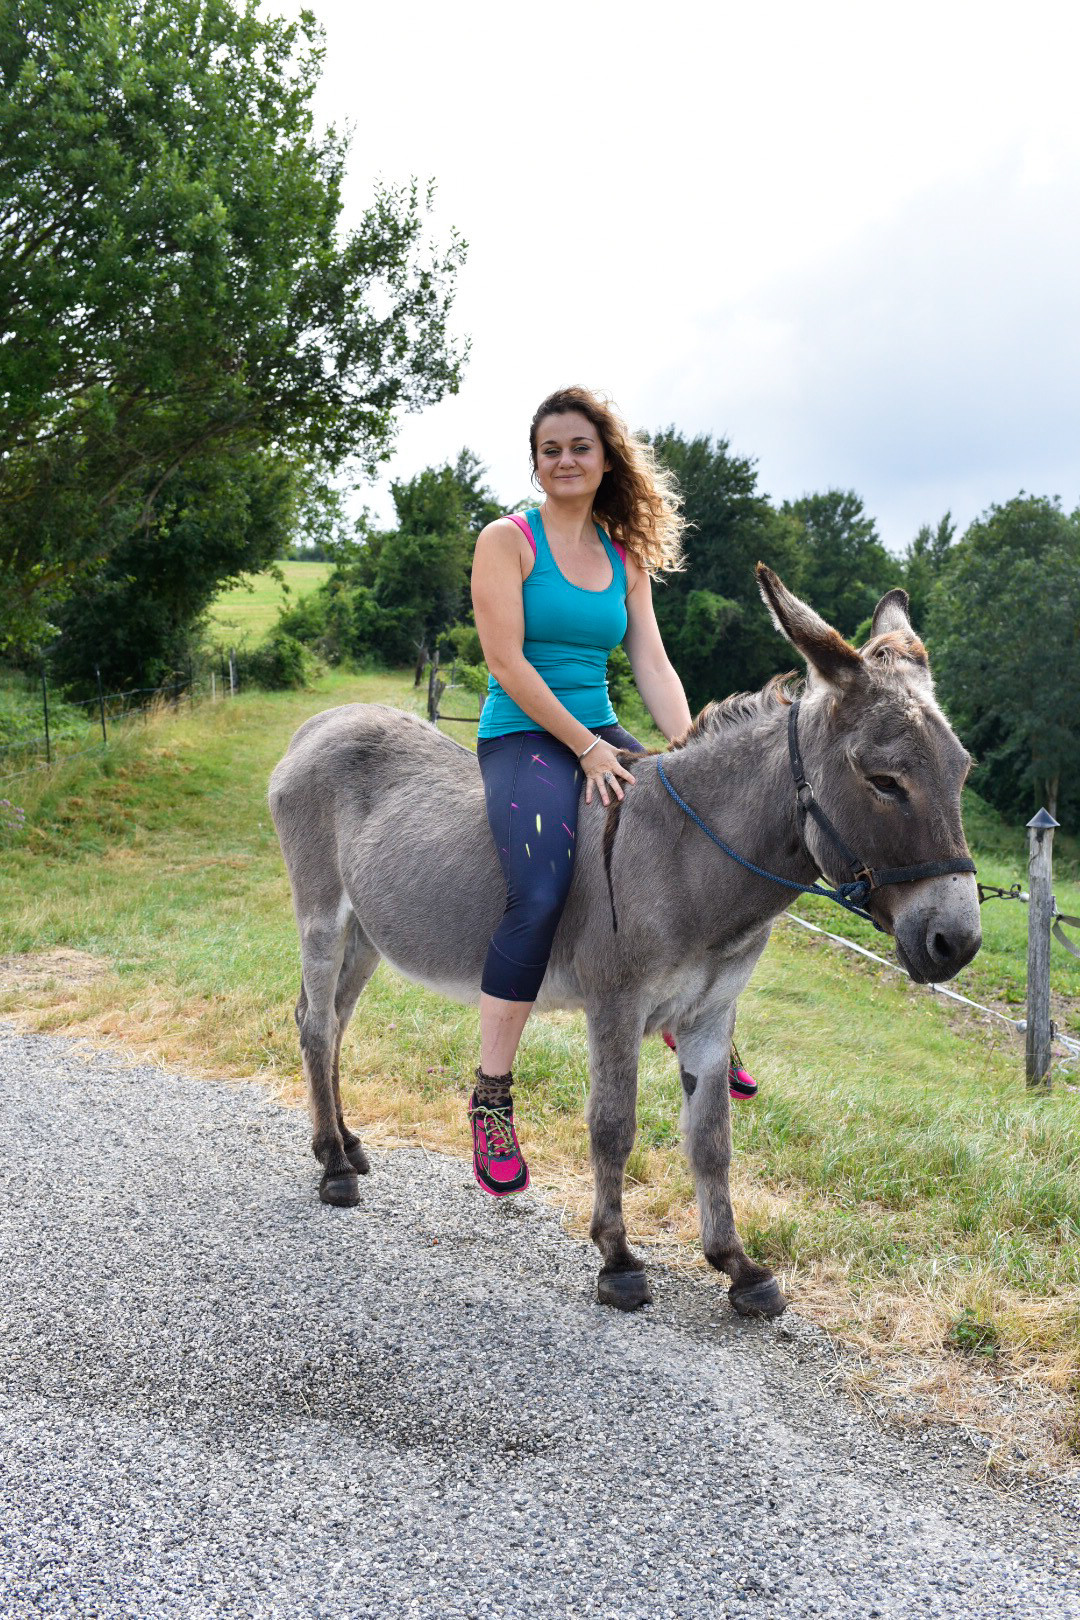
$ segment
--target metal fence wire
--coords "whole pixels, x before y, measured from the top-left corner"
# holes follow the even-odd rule
[[[174,673],[167,682],[151,687],[134,687],[106,694],[96,670],[97,694],[89,698],[72,700],[50,691],[45,670],[40,676],[41,732],[0,744],[0,784],[50,768],[60,762],[108,747],[109,731],[134,720],[147,721],[153,711],[167,705],[178,709],[183,701],[193,706],[197,699],[199,685],[190,674]],[[73,719],[73,710],[85,716],[85,731]]]

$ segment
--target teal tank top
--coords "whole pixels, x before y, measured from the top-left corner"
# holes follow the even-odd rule
[[[523,583],[524,629],[523,654],[564,706],[590,730],[617,723],[607,688],[606,667],[610,652],[621,643],[627,628],[626,598],[627,578],[624,561],[602,527],[595,526],[612,565],[612,581],[604,590],[590,590],[573,584],[561,573],[550,550],[539,509],[534,508],[525,513],[535,549],[534,567]],[[492,674],[478,729],[479,740],[536,728],[537,724],[507,694]]]

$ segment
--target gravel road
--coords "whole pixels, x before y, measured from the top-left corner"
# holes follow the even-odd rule
[[[478,1192],[466,1164],[412,1150],[376,1154],[358,1211],[321,1206],[305,1118],[252,1085],[202,1082],[0,1026],[3,1128],[0,1138],[0,1612],[2,1616],[258,1617],[698,1617],[1080,1617],[1080,1511],[1068,1487],[1000,1496],[978,1482],[977,1458],[964,1446],[887,1435],[823,1386],[828,1352],[819,1333],[790,1313],[776,1325],[734,1319],[720,1286],[655,1274],[656,1307],[626,1318],[593,1303],[597,1257],[534,1195],[497,1205]]]

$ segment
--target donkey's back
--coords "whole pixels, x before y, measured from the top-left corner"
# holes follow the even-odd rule
[[[321,790],[356,804],[367,804],[371,798],[410,782],[440,780],[464,794],[481,791],[475,756],[419,717],[381,704],[354,703],[326,710],[303,722],[291,739],[286,752],[271,776],[269,791],[271,804],[294,793],[299,780],[318,781]]]

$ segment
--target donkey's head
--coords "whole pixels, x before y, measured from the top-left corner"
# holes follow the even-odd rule
[[[917,867],[968,855],[960,815],[960,792],[971,762],[936,702],[926,651],[910,625],[906,592],[893,589],[876,605],[869,642],[859,651],[791,592],[769,568],[758,564],[758,586],[776,624],[807,661],[808,683],[800,720],[800,740],[807,776],[818,802],[842,839],[867,867],[877,870]],[[866,908],[894,936],[900,963],[916,982],[948,980],[974,957],[982,941],[975,878],[968,872],[884,884],[871,892]],[[836,846],[813,817],[804,818],[803,840],[818,869],[834,883],[852,878]]]

